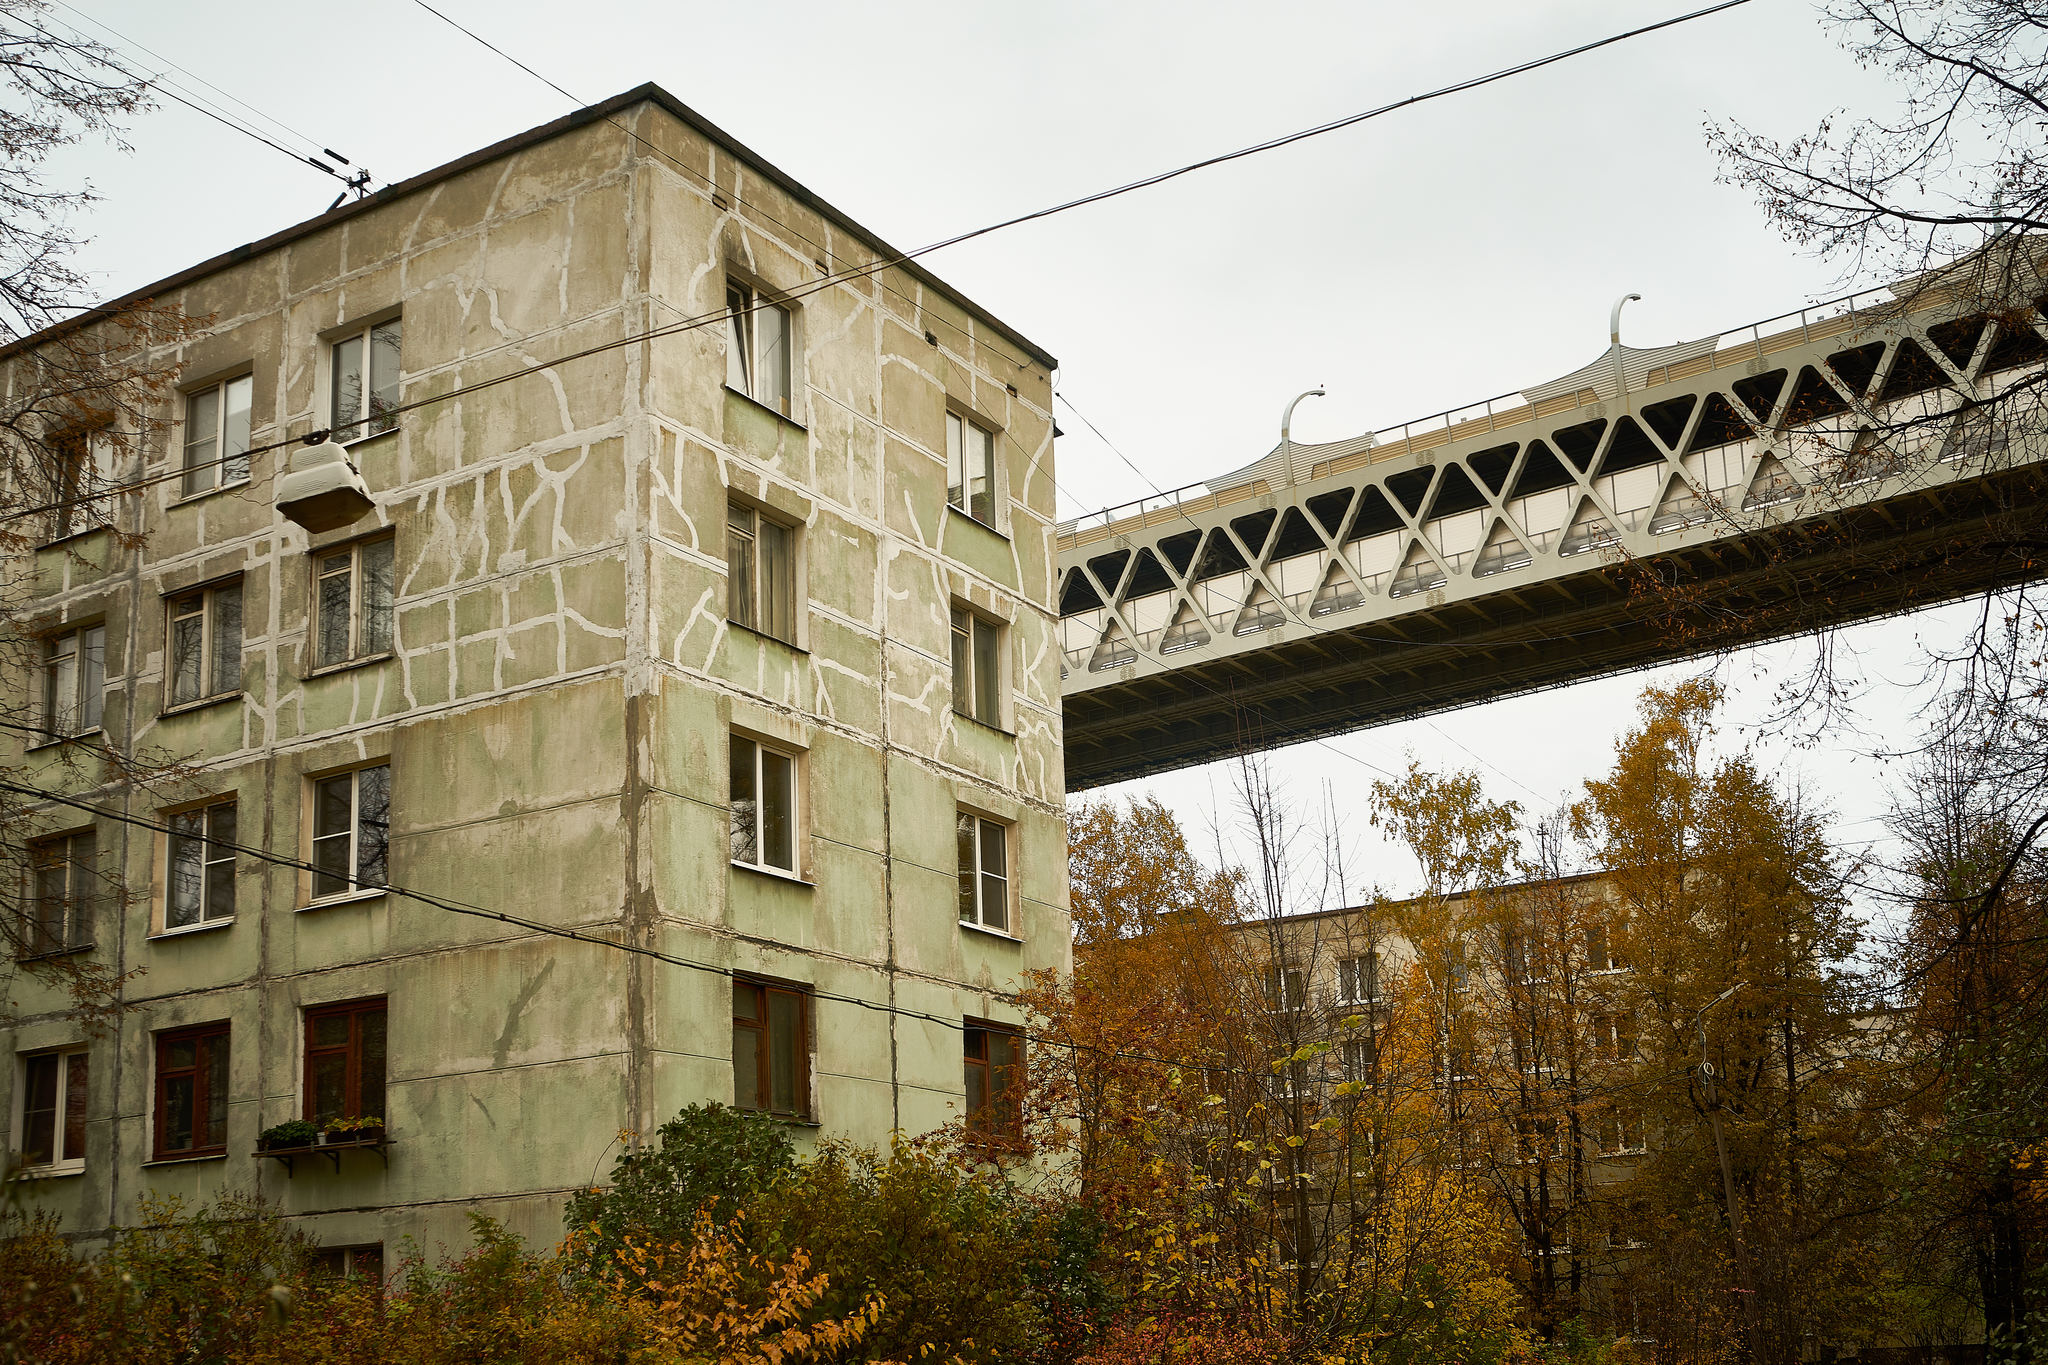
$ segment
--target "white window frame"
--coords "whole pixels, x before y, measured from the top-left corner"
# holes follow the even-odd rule
[[[237,578],[165,596],[166,626],[163,687],[163,709],[169,711],[241,694],[243,652],[242,578]],[[199,684],[197,692],[189,696],[177,696],[178,633],[182,624],[197,621]],[[233,598],[232,663],[224,656],[227,633],[221,620],[223,601]],[[233,677],[224,679],[216,674],[231,670]]]
[[[736,731],[729,734],[729,763],[730,860],[735,866],[800,880],[805,839],[801,804],[803,755],[797,750]],[[777,787],[786,806],[787,864],[769,860],[776,851],[765,848],[763,810],[764,794]],[[754,823],[752,831],[742,831],[742,802],[750,802]],[[743,797],[737,784],[743,770],[750,782],[752,795]],[[747,855],[746,839],[751,839],[751,859]]]
[[[51,1160],[21,1167],[20,1175],[26,1179],[80,1174],[85,1168],[85,1149],[90,1137],[81,1133],[77,1151],[72,1151],[66,1141],[66,1113],[74,1086],[85,1091],[89,1102],[90,1071],[89,1052],[81,1045],[25,1052],[17,1055],[15,1095],[11,1149],[16,1159],[25,1160],[28,1144],[28,1072],[31,1064],[49,1057],[57,1062],[57,1092],[51,1139]]]
[[[104,430],[86,427],[52,434],[46,443],[54,462],[51,483],[49,543],[113,526],[115,518],[111,490],[119,483],[114,462],[120,451]]]
[[[796,385],[794,310],[744,280],[729,276],[726,282],[727,387],[785,417],[793,417]],[[781,348],[780,392],[774,391],[774,372],[762,362],[772,363],[777,345]],[[779,336],[762,334],[779,331]]]
[[[53,740],[90,734],[101,729],[104,711],[105,623],[90,623],[45,638],[39,693],[40,724],[44,734]],[[66,662],[70,665],[68,685],[64,683]]]
[[[328,370],[327,400],[330,432],[333,440],[344,445],[375,437],[396,429],[397,419],[388,410],[402,403],[402,358],[403,334],[401,317],[395,315],[356,325],[345,332],[330,336],[327,346]],[[362,386],[355,400],[356,416],[344,417],[342,386],[351,370],[343,362],[343,349],[352,344],[359,345],[361,359],[356,381]],[[379,336],[395,336],[398,354],[391,361],[395,372],[389,376],[388,397],[380,404],[380,368],[376,362]]]
[[[158,903],[157,934],[177,934],[219,927],[232,923],[235,917],[237,854],[231,845],[237,841],[236,818],[239,810],[234,796],[169,813],[164,821],[169,828],[164,837],[164,892]],[[191,844],[197,857],[198,883],[197,917],[188,924],[172,924],[173,900],[177,893],[181,845]],[[215,903],[213,869],[224,864],[228,867],[225,907]]]
[[[800,565],[797,528],[741,500],[729,498],[727,521],[727,598],[728,620],[747,629],[794,646],[799,646]],[[778,545],[784,569],[779,577],[769,572]]]
[[[952,707],[954,712],[996,729],[1004,731],[1006,625],[957,603],[951,609],[950,628],[952,675]]]
[[[1369,949],[1359,954],[1338,959],[1339,1003],[1347,1005],[1370,1005],[1379,1003],[1379,954],[1377,949]]]
[[[89,827],[33,839],[29,844],[27,893],[22,903],[27,918],[24,939],[42,933],[45,900],[43,878],[45,870],[61,865],[64,870],[62,929],[56,945],[27,953],[26,958],[57,957],[95,947],[97,895],[93,886],[101,853],[97,846],[97,830]],[[90,841],[88,852],[81,857],[79,841]],[[54,858],[47,856],[53,849],[60,855]]]
[[[318,865],[322,842],[339,840],[345,850],[343,885],[339,890],[320,891],[321,878],[335,875],[313,869],[306,872],[307,899],[304,908],[384,894],[391,870],[391,804],[390,761],[386,760],[306,778],[306,813],[307,863]],[[364,773],[384,771],[384,878],[382,882],[361,882],[364,825],[363,794]],[[321,833],[320,824],[320,799],[324,786],[344,780],[348,783],[349,813],[346,831]]]
[[[395,536],[383,533],[311,553],[313,575],[308,648],[313,673],[391,657],[395,650],[396,588]],[[331,580],[346,580],[347,620],[345,652],[340,658],[323,660],[322,647],[328,610],[324,604],[324,585]],[[365,590],[369,581],[364,561],[381,547],[387,566],[387,592],[380,606],[383,618],[381,640],[365,628],[370,622]],[[350,558],[346,568],[336,568],[333,563],[346,553]]]
[[[946,415],[946,445],[949,506],[990,529],[997,529],[997,450],[998,431],[966,415],[950,409]],[[977,473],[982,490],[977,494],[975,484]],[[971,464],[980,464],[978,471]]]
[[[1342,1043],[1341,1060],[1346,1081],[1376,1086],[1378,1078],[1378,1044],[1375,1036],[1345,1038]]]
[[[1014,824],[962,806],[956,810],[956,851],[958,859],[958,903],[960,925],[1016,939],[1016,844]]]
[[[1283,1014],[1299,1012],[1307,1008],[1309,999],[1306,970],[1269,963],[1264,970],[1263,985],[1268,1014]]]
[[[181,449],[181,496],[191,498],[249,482],[253,387],[253,375],[242,374],[186,392]],[[202,434],[198,425],[201,403],[212,399],[212,429]]]

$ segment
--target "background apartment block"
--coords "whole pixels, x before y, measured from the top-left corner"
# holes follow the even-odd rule
[[[137,826],[52,805],[43,812],[31,912],[47,917],[50,951],[83,951],[134,977],[113,1034],[95,1039],[19,971],[2,1112],[43,1176],[25,1194],[83,1234],[135,1220],[142,1197],[259,1187],[332,1247],[463,1239],[464,1212],[480,1208],[543,1240],[557,1234],[561,1195],[604,1175],[622,1129],[644,1133],[693,1100],[751,1103],[821,1132],[879,1144],[996,1102],[1017,1016],[1001,997],[1025,970],[1068,966],[1049,356],[911,265],[860,274],[889,249],[651,85],[545,126],[175,276],[148,292],[211,323],[179,349],[178,428],[116,478],[186,473],[102,504],[142,549],[66,515],[30,565],[44,664],[28,679],[51,732],[186,760],[190,775],[146,789],[99,786],[90,750],[1,739],[18,779],[141,819]],[[311,537],[272,506],[289,449],[238,459],[236,451],[334,426],[378,505],[355,526]],[[383,1118],[387,1143],[284,1161],[252,1154],[266,1126],[352,1113]],[[381,893],[392,885],[703,965],[677,965]],[[676,330],[456,396],[456,390],[661,327]],[[307,861],[313,872],[223,851],[196,834]],[[86,866],[118,870],[129,902],[96,894]]]

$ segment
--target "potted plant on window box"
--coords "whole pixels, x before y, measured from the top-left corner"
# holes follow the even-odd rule
[[[319,1135],[319,1129],[312,1123],[303,1119],[295,1119],[280,1123],[264,1130],[258,1135],[258,1150],[267,1152],[300,1149],[313,1146]]]
[[[341,1146],[372,1145],[382,1142],[384,1135],[384,1123],[378,1115],[340,1117],[328,1121],[323,1140],[329,1145]]]

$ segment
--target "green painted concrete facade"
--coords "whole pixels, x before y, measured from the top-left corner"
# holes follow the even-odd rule
[[[641,90],[171,282],[157,297],[215,321],[175,357],[192,383],[253,368],[256,444],[326,426],[326,344],[338,328],[401,316],[403,401],[414,402],[592,345],[722,311],[728,274],[794,300],[796,358],[791,419],[726,389],[723,326],[678,331],[407,413],[395,431],[352,446],[379,508],[354,527],[311,539],[272,510],[276,457],[258,455],[251,485],[181,501],[175,480],[121,500],[121,524],[147,536],[140,550],[91,534],[38,553],[37,626],[107,623],[106,744],[184,759],[191,775],[147,790],[103,787],[49,746],[4,754],[23,779],[154,820],[185,802],[233,792],[243,841],[298,858],[308,850],[308,775],[388,757],[392,776],[392,882],[529,919],[889,1007],[813,1001],[813,1131],[876,1143],[945,1123],[962,1104],[961,1030],[940,1021],[1016,1019],[1002,996],[1026,970],[1068,967],[1049,358],[920,272],[893,269],[805,294],[826,272],[875,260],[878,244],[656,92]],[[163,835],[100,820],[98,842],[133,894],[101,909],[93,953],[135,977],[115,1033],[91,1041],[54,995],[17,972],[8,1053],[90,1042],[89,1140],[83,1173],[34,1181],[27,1196],[82,1234],[133,1221],[143,1196],[260,1187],[328,1244],[463,1241],[465,1212],[479,1208],[542,1240],[558,1234],[561,1196],[607,1169],[620,1129],[646,1133],[687,1102],[732,1099],[730,979],[377,894],[311,908],[302,873],[241,857],[231,924],[153,935],[164,893]],[[284,1166],[252,1155],[259,1129],[302,1113],[304,1008],[382,994],[389,1005],[389,1169],[368,1153]],[[307,636],[313,551],[385,526],[396,535],[396,649],[390,659],[316,673]],[[155,1032],[219,1019],[232,1022],[228,1155],[150,1165]],[[734,729],[801,751],[801,882],[730,864],[727,747]],[[244,585],[241,696],[164,715],[165,593],[232,574]],[[727,623],[724,508],[732,492],[799,523],[798,648]],[[1009,939],[958,924],[954,816],[962,806],[1013,823],[1018,933]],[[1004,724],[986,727],[950,710],[949,615],[957,602],[1006,623]],[[998,430],[999,509],[994,530],[947,509],[944,447],[949,408]],[[18,1117],[20,1065],[0,1068],[0,1113]],[[127,475],[172,468],[176,437]],[[82,828],[85,817],[50,809],[46,831]]]

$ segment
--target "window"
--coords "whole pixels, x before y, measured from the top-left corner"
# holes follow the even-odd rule
[[[741,282],[727,282],[727,386],[786,416],[790,415],[791,381],[791,312]]]
[[[728,503],[728,619],[738,624],[789,643],[795,644],[795,531],[740,503]]]
[[[332,438],[342,443],[392,430],[397,421],[389,412],[399,404],[400,386],[401,325],[398,319],[387,320],[333,341],[332,347]]]
[[[389,794],[389,765],[366,767],[316,781],[313,786],[312,895],[315,900],[383,886],[388,875]]]
[[[1635,1023],[1632,1015],[1625,1014],[1597,1015],[1594,1021],[1594,1044],[1597,1051],[1616,1060],[1628,1060],[1634,1058],[1636,1051]]]
[[[733,1053],[735,1108],[797,1118],[809,1117],[807,994],[799,989],[735,979],[733,1001]]]
[[[92,624],[45,640],[42,691],[42,728],[52,737],[76,736],[96,730],[101,726],[104,684],[105,626]]]
[[[956,825],[959,878],[959,917],[961,922],[1008,934],[1010,922],[1009,828],[1003,824],[964,810],[958,812]]]
[[[961,607],[954,607],[951,617],[953,688],[952,706],[955,712],[1001,729],[1001,626]]]
[[[30,847],[32,890],[24,939],[25,956],[34,957],[66,953],[92,947],[96,896],[96,836],[91,830],[35,841]]]
[[[156,1079],[154,1113],[154,1158],[159,1160],[225,1154],[229,1096],[229,1026],[224,1022],[157,1034],[156,1043]]]
[[[969,1131],[986,1138],[1022,1138],[1022,1112],[1024,1037],[1014,1029],[984,1024],[969,1024],[964,1030],[964,1057],[966,1120]]]
[[[169,816],[166,898],[163,925],[166,930],[191,928],[233,919],[235,908],[235,876],[236,802],[229,800]]]
[[[1265,968],[1264,986],[1268,1009],[1275,1012],[1302,1009],[1307,999],[1305,972],[1297,969],[1287,969],[1276,965]]]
[[[80,428],[51,435],[48,443],[53,462],[51,485],[53,509],[50,537],[53,541],[113,524],[114,502],[110,492],[118,482],[114,465],[119,449],[104,433]]]
[[[52,1174],[84,1168],[88,1065],[87,1054],[82,1051],[37,1053],[23,1058],[19,1158],[29,1173]]]
[[[169,599],[169,662],[166,672],[167,705],[173,707],[240,692],[242,684],[242,590],[240,580],[186,593]]]
[[[730,745],[731,856],[733,863],[797,875],[796,841],[797,831],[797,757],[735,734]]]
[[[313,1252],[312,1269],[315,1275],[337,1279],[383,1282],[383,1248],[381,1242],[364,1245],[320,1248]]]
[[[388,654],[393,648],[393,538],[386,536],[320,552],[316,560],[314,665],[320,668]]]
[[[306,1009],[304,1117],[321,1127],[339,1118],[385,1118],[387,1001],[380,997],[342,1004]]]
[[[1619,936],[1620,924],[1612,925],[1601,923],[1588,926],[1585,935],[1588,972],[1598,972],[1626,970],[1628,965],[1614,940]]]
[[[948,412],[947,419],[948,502],[990,528],[995,525],[994,500],[995,488],[994,433],[959,414]]]
[[[1376,1040],[1368,1037],[1348,1039],[1343,1042],[1343,1062],[1345,1078],[1348,1082],[1376,1083],[1378,1056]]]
[[[1646,1150],[1643,1121],[1640,1112],[1625,1108],[1615,1108],[1600,1117],[1597,1128],[1599,1145],[1602,1153],[1613,1154],[1637,1153]]]
[[[1379,997],[1379,955],[1376,949],[1362,955],[1340,959],[1338,964],[1340,1001],[1347,1004],[1376,1003]]]
[[[250,475],[251,414],[252,378],[244,375],[187,395],[183,456],[183,495],[192,496],[220,487],[247,482]]]

